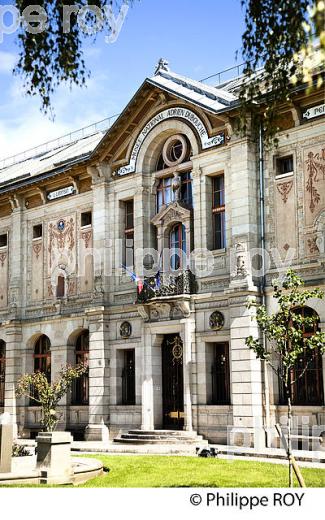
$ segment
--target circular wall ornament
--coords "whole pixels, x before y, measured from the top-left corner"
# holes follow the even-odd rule
[[[224,324],[225,321],[224,316],[220,311],[216,311],[212,313],[209,319],[209,325],[211,329],[216,330],[220,330],[223,328]]]
[[[57,225],[57,229],[62,232],[65,228],[65,221],[62,219],[58,221]]]
[[[130,323],[126,321],[122,323],[120,327],[120,336],[124,339],[126,339],[130,337],[132,333],[132,327]]]

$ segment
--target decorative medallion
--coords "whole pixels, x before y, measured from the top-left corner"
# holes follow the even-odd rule
[[[209,319],[209,325],[211,329],[216,330],[220,330],[223,328],[224,324],[224,315],[219,311],[214,311],[211,315]]]
[[[130,323],[126,321],[122,323],[120,327],[120,336],[124,339],[126,339],[130,337],[132,333],[132,327]]]
[[[173,345],[172,352],[174,361],[175,360],[181,360],[183,356],[183,346],[182,341],[180,337],[176,337],[174,341],[173,340]]]
[[[65,222],[62,218],[57,224],[57,228],[60,232],[64,231],[65,227]]]

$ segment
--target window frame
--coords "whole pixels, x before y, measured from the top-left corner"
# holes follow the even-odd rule
[[[306,370],[295,367],[291,370],[291,380],[296,382],[290,387],[290,391],[292,406],[323,406],[324,404],[323,362],[322,355],[318,349],[314,349],[311,356],[311,362]],[[303,324],[303,338],[308,338],[314,335],[319,329],[319,317],[316,311],[310,307],[305,306],[303,307],[297,307],[293,312],[299,312],[304,318],[306,310],[318,317],[318,322],[315,322],[313,330],[306,330]],[[316,391],[313,401],[308,400],[308,391],[310,391],[309,380],[316,381]],[[280,387],[280,404],[286,404],[285,392],[283,382],[279,379]],[[307,352],[304,348],[304,353],[302,356],[304,360],[304,367],[307,356]],[[299,372],[304,372],[302,378],[298,379],[299,376]],[[316,367],[310,366],[315,363]]]
[[[213,361],[211,367],[210,373],[211,379],[211,394],[210,405],[219,406],[227,406],[231,405],[230,378],[230,369],[229,342],[217,342],[213,344]],[[217,370],[218,355],[224,355],[225,370]],[[221,379],[220,376],[223,376],[223,395],[218,395],[218,387],[220,389],[220,383]],[[223,351],[220,349],[223,348]]]
[[[123,365],[121,377],[122,379],[122,399],[121,397],[122,406],[136,406],[136,366],[135,349],[124,349],[123,352]]]
[[[89,406],[89,370],[88,370],[78,378],[74,380],[72,387],[71,401],[71,405],[76,406]],[[76,364],[82,363],[88,365],[89,359],[89,330],[83,330],[76,339],[74,351],[75,360]]]
[[[213,240],[213,250],[218,251],[226,249],[226,213],[225,190],[225,178],[224,173],[221,173],[212,177],[212,218]],[[217,239],[217,235],[216,216],[220,215],[220,244],[218,244]],[[215,196],[217,193],[222,194],[220,197],[222,204],[215,204]],[[221,179],[223,185],[222,189],[215,189],[215,183]]]
[[[124,262],[125,266],[133,268],[135,259],[135,255],[134,238],[135,234],[134,217],[134,199],[130,199],[125,201],[124,202],[124,249],[123,254]],[[129,252],[132,251],[132,265],[128,261]],[[129,219],[131,216],[131,225],[129,225]],[[128,209],[132,204],[132,209],[130,212],[129,209]],[[132,246],[128,245],[132,240]]]

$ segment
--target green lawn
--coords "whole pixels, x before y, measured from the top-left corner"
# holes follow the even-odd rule
[[[215,459],[208,459],[192,457],[158,456],[101,456],[96,457],[102,461],[106,470],[105,474],[86,483],[81,487],[107,487],[111,488],[152,487],[287,487],[287,467],[283,465],[250,461]],[[306,468],[301,468],[307,487],[325,487],[325,470]]]
[[[84,455],[88,458],[92,457],[102,461],[105,469],[104,474],[89,481],[78,487],[127,488],[168,487],[287,487],[288,467],[284,464],[276,464],[244,460],[207,459],[195,457],[171,456],[124,456]],[[325,469],[301,468],[307,487],[325,487]],[[48,487],[46,486],[20,485],[16,487]],[[294,485],[298,487],[297,481]]]

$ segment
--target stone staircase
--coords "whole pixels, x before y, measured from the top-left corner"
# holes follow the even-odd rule
[[[114,439],[114,443],[119,443],[131,445],[175,445],[204,446],[208,446],[208,441],[203,438],[203,436],[199,435],[195,432],[172,430],[156,430],[152,431],[136,430],[131,430],[127,433],[123,433]]]

